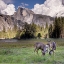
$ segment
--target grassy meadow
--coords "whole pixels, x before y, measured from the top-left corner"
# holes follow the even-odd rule
[[[0,64],[64,64],[64,39],[51,39],[52,42],[53,40],[56,41],[57,46],[57,50],[55,52],[54,56],[52,55],[50,56],[47,52],[45,56],[42,55],[40,49],[38,53],[39,53],[38,55],[35,51],[34,53],[34,44],[37,42],[42,42],[46,44],[48,39],[31,39],[29,40],[20,40],[16,42],[0,42]]]

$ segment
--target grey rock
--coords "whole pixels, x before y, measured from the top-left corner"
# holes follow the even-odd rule
[[[0,31],[4,30],[3,29],[4,26],[7,32],[8,29],[11,29],[11,31],[15,24],[18,28],[22,29],[23,26],[25,22],[30,23],[28,24],[33,23],[34,23],[41,26],[44,25],[44,27],[47,21],[48,25],[53,23],[54,20],[55,19],[49,16],[39,14],[35,14],[33,11],[26,8],[21,8],[19,7],[18,9],[12,16],[0,14]]]

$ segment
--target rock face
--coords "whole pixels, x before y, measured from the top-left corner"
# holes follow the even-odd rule
[[[20,20],[23,22],[25,22],[29,23],[29,24],[33,22],[34,23],[38,25],[45,25],[47,21],[48,24],[52,24],[54,20],[55,19],[49,16],[44,15],[36,14],[32,11],[26,8],[18,8],[17,12],[15,12],[13,16],[14,16],[15,19]]]
[[[14,25],[14,21],[12,17],[7,15],[4,15],[0,14],[0,31],[2,31],[5,26],[6,31],[8,28],[12,29]]]
[[[35,13],[30,10],[26,8],[18,8],[17,12],[14,13],[13,17],[18,20],[21,20],[23,22],[31,23],[33,19],[33,14]]]
[[[21,29],[22,29],[22,27],[24,23],[21,21],[16,19],[12,16],[0,14],[0,31],[4,30],[3,29],[4,27],[7,32],[8,29],[12,30],[14,26],[16,26]]]
[[[3,29],[4,26],[7,31],[8,28],[12,29],[14,26],[15,25],[20,28],[22,29],[22,27],[24,23],[25,22],[30,23],[28,24],[33,23],[34,23],[41,26],[44,25],[44,27],[47,21],[48,24],[52,24],[54,20],[55,19],[49,16],[42,15],[38,14],[36,14],[32,11],[26,8],[18,8],[18,10],[14,13],[15,14],[11,16],[7,15],[0,14],[0,31],[4,30]]]
[[[34,23],[41,26],[43,25],[43,26],[47,25],[45,24],[48,23],[48,25],[52,24],[54,20],[55,19],[49,16],[42,15],[38,14],[34,14],[33,17],[33,23]]]

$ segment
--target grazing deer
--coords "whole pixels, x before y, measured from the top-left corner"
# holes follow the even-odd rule
[[[50,42],[47,44],[49,47],[49,55],[53,54],[52,53],[52,51],[54,55],[54,50],[56,50],[56,42],[52,41],[54,42]]]
[[[38,55],[38,50],[40,49],[42,53],[42,55],[45,55],[46,49],[46,45],[42,43],[38,42],[35,44],[35,50],[33,50],[37,52]]]
[[[50,51],[49,46],[47,43],[46,48],[46,52],[49,52]]]

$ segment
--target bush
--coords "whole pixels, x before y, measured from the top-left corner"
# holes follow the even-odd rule
[[[40,38],[41,38],[41,33],[38,33],[37,37]]]

